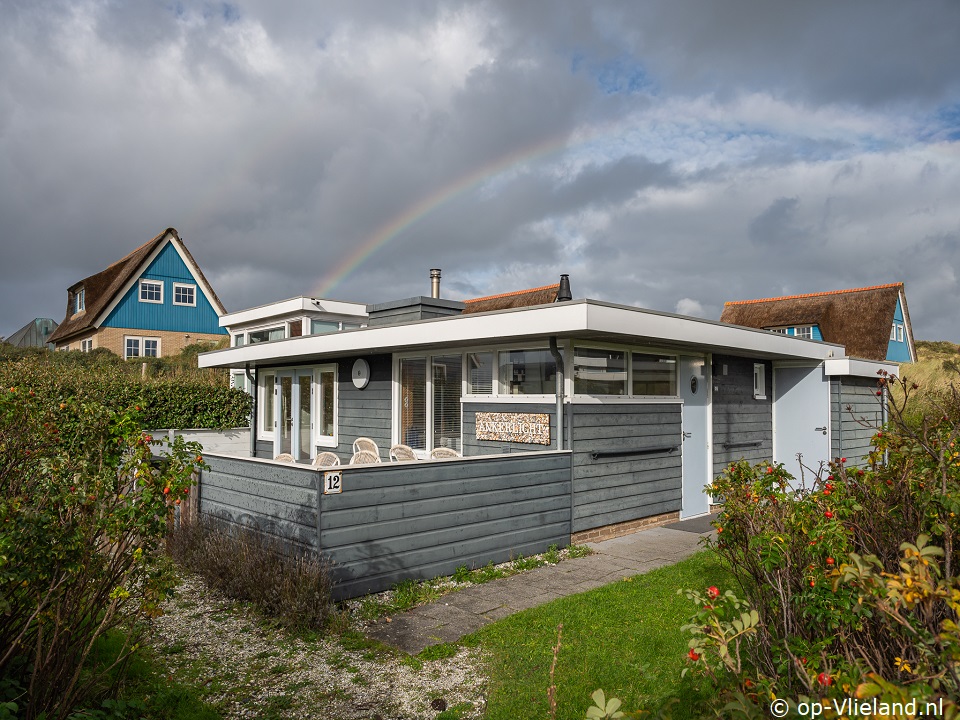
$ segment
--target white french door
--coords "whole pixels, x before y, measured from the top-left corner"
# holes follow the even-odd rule
[[[313,373],[311,369],[277,371],[274,392],[274,429],[275,445],[274,454],[288,453],[298,460],[307,460],[314,457],[312,406],[313,388]]]

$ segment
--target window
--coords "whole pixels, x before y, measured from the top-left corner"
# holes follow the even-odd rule
[[[890,341],[896,341],[897,333],[897,327],[896,323],[894,323],[891,328]]]
[[[140,302],[157,303],[159,304],[163,302],[163,284],[161,281],[147,280],[140,280],[139,291],[139,298]]]
[[[813,331],[812,326],[799,326],[794,329],[794,335],[799,338],[809,339],[813,339]]]
[[[766,399],[766,395],[765,390],[766,386],[765,379],[765,365],[762,363],[754,363],[754,399]]]
[[[424,453],[439,447],[447,447],[461,452],[461,400],[463,361],[461,354],[439,356],[402,358],[398,362],[399,390],[398,418],[399,442]]]
[[[239,347],[244,346],[245,342],[245,335],[242,333],[233,336],[233,343],[234,347]]]
[[[283,339],[285,336],[285,330],[283,326],[254,331],[248,333],[248,342],[252,344]]]
[[[231,387],[239,389],[245,392],[248,392],[248,386],[245,371],[231,372]]]
[[[311,320],[310,330],[311,334],[322,334],[336,332],[340,330],[340,322],[317,320]]]
[[[92,338],[90,339],[85,339],[80,342],[81,347],[81,351],[87,353],[92,350]]]
[[[904,326],[901,324],[897,324],[896,328],[897,332],[897,342],[904,342]]]
[[[78,313],[85,310],[85,292],[84,288],[80,288],[76,293],[74,299],[74,313]]]
[[[499,352],[499,379],[500,393],[515,395],[523,394],[528,395],[532,394],[539,395],[554,394],[556,390],[556,364],[548,350],[513,350]]]
[[[196,307],[196,286],[192,284],[187,284],[174,282],[173,285],[174,296],[173,305],[190,306]]]
[[[781,328],[768,328],[768,330],[774,333],[785,335],[789,335],[788,328],[784,327]]]
[[[627,384],[626,352],[619,350],[610,350],[576,347],[574,353],[574,393],[594,395],[625,395]]]
[[[268,439],[273,439],[275,419],[274,414],[275,384],[276,377],[274,373],[268,373],[263,375],[261,389],[262,393],[259,399],[258,405],[260,409],[260,421],[258,427],[258,434],[261,438]]]
[[[466,357],[467,365],[467,394],[473,395],[478,394],[489,395],[493,393],[493,364],[494,354],[490,352],[481,352],[477,353],[468,353]]]
[[[159,357],[160,351],[160,340],[157,338],[152,338],[134,337],[126,336],[124,342],[124,358],[149,357]]]
[[[632,382],[632,395],[637,396],[677,396],[677,364],[676,357],[633,352],[631,356]]]
[[[337,399],[336,394],[336,366],[320,367],[317,372],[318,409],[316,431],[318,445],[331,446],[336,446]]]

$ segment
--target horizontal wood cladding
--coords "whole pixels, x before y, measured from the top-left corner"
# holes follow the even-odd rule
[[[626,522],[680,509],[682,491],[681,404],[675,403],[629,405],[631,404],[578,404],[573,406],[572,419],[574,491],[573,532],[579,532],[616,523]],[[664,447],[678,447],[676,451],[594,458],[594,453],[644,451]]]
[[[463,455],[468,456],[517,452],[527,452],[557,449],[556,403],[533,404],[525,403],[513,405],[505,403],[464,402],[462,406],[462,437]],[[477,412],[550,414],[550,446],[530,443],[515,443],[506,441],[478,440],[476,436],[476,416]]]
[[[772,394],[773,373],[771,363],[765,361],[765,399],[754,398],[754,359],[720,355],[713,355],[713,383],[712,406],[714,475],[718,475],[732,462],[744,459],[751,463],[758,463],[772,458]]]
[[[569,486],[570,478],[570,453],[553,453],[352,467],[343,468],[343,494],[321,496],[320,546],[336,562],[337,596],[346,597],[381,591],[406,578],[428,578],[451,573],[461,565],[473,566],[505,561],[512,556],[542,552],[552,544],[568,545],[570,532]]]
[[[358,356],[338,360],[338,446],[334,449],[343,463],[347,463],[353,454],[353,442],[359,437],[368,437],[377,443],[382,461],[389,461],[389,449],[391,445],[392,365],[391,355],[386,354]],[[364,389],[354,387],[351,377],[352,368],[357,357],[363,357],[370,365],[370,381]]]
[[[301,553],[317,549],[316,512],[318,473],[306,467],[256,462],[207,454],[205,460],[211,469],[202,471],[200,490],[200,512],[236,526],[250,527],[292,543]]]
[[[202,472],[199,491],[201,513],[221,518],[232,525],[253,527],[286,540],[302,551],[320,551],[334,562],[335,597],[346,598],[383,590],[407,578],[425,579],[452,573],[459,565],[478,566],[545,551],[552,544],[567,546],[570,535],[570,452],[543,452],[536,453],[382,465],[341,466],[343,493],[317,496],[323,474],[309,467],[211,455],[205,457],[211,469]]]
[[[883,420],[883,410],[881,398],[876,395],[878,388],[876,379],[846,376],[831,378],[830,392],[831,398],[831,457],[847,457],[849,465],[854,466],[865,464],[865,458],[871,449],[870,441],[875,433],[882,428]]]

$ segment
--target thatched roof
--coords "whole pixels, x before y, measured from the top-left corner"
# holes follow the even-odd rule
[[[210,286],[199,267],[173,227],[169,228],[103,270],[76,283],[68,288],[67,308],[64,320],[49,338],[47,342],[62,342],[96,327],[101,314],[110,304],[116,296],[144,267],[146,261],[159,246],[168,239],[177,243],[184,252],[202,284],[209,288]],[[82,287],[84,291],[85,310],[74,315],[72,305],[75,292]],[[225,309],[216,295],[210,287],[210,302],[219,313],[224,313]]]
[[[824,341],[844,345],[847,356],[875,360],[885,360],[897,301],[901,296],[909,347],[913,353],[914,342],[902,282],[869,287],[754,300],[726,302],[721,318],[722,322],[754,328],[771,328],[804,325],[818,325]]]
[[[475,313],[523,307],[553,303],[556,299],[559,283],[556,284],[466,300],[463,314]]]

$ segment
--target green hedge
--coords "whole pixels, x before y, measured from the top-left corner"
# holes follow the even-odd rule
[[[228,387],[228,378],[225,372],[185,369],[173,375],[141,376],[141,365],[127,362],[106,351],[90,353],[10,350],[8,346],[0,351],[0,387],[16,387],[59,402],[74,398],[96,402],[112,409],[137,408],[142,426],[150,428],[205,428],[218,429],[248,425],[253,400],[245,392]]]

